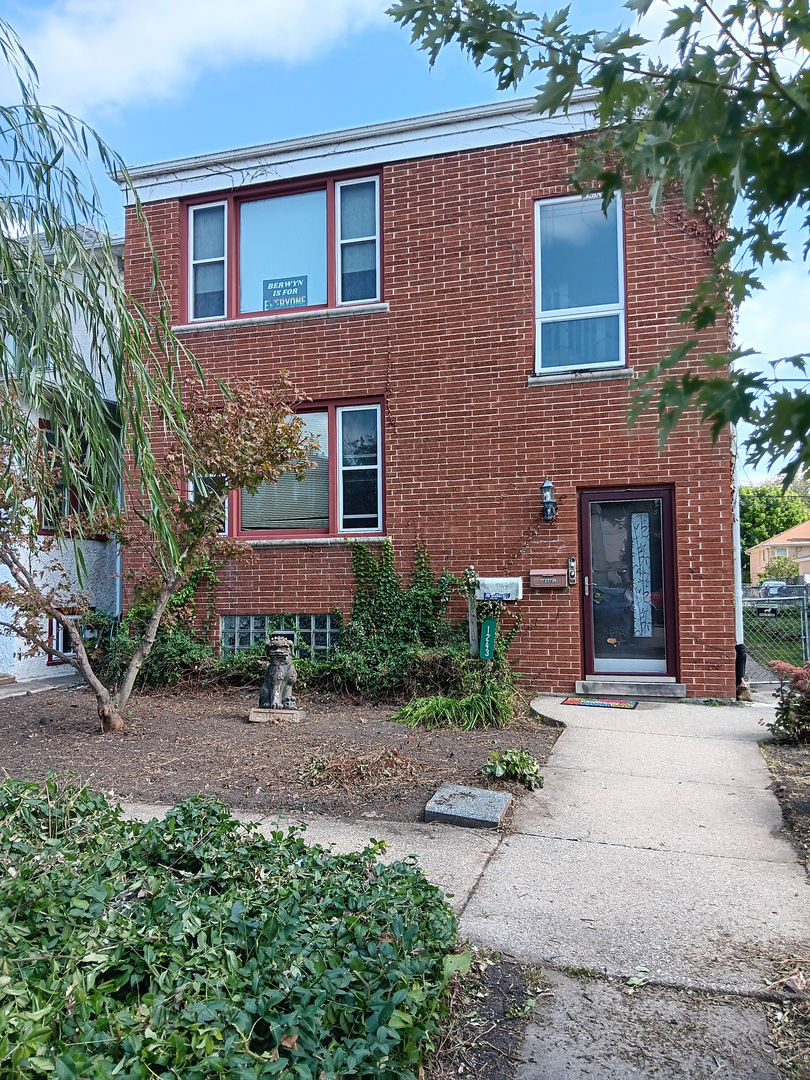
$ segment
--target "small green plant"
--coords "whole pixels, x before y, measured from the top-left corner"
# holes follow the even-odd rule
[[[810,741],[810,660],[801,668],[775,660],[770,665],[780,678],[780,687],[776,694],[777,702],[774,722],[766,725],[768,729],[775,738],[791,742],[803,742]]]
[[[502,751],[493,751],[488,762],[484,765],[483,772],[489,778],[514,780],[523,784],[530,790],[535,790],[543,786],[543,779],[537,759],[526,749],[508,748]]]
[[[513,1003],[508,1006],[506,1012],[506,1017],[510,1019],[520,1019],[525,1018],[531,1015],[536,1004],[536,998],[528,997],[521,1003]]]
[[[649,980],[648,976],[649,968],[639,964],[636,968],[636,974],[628,978],[626,983],[624,992],[629,995],[635,994],[637,990],[648,984]]]

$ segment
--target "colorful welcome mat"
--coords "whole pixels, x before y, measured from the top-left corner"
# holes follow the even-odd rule
[[[635,709],[638,703],[637,701],[622,699],[610,699],[588,698],[568,697],[561,702],[565,705],[571,705],[608,708]]]

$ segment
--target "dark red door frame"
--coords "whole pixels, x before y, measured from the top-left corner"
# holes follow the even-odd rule
[[[594,644],[591,596],[585,596],[585,578],[592,582],[590,520],[590,507],[593,502],[623,502],[650,499],[661,499],[662,523],[662,545],[666,659],[666,671],[660,674],[678,679],[679,667],[677,604],[676,544],[674,517],[674,491],[672,487],[646,487],[642,488],[622,488],[588,489],[579,492],[579,529],[580,551],[580,591],[583,676],[597,675],[594,669]],[[610,672],[619,676],[625,674],[629,676],[652,674],[648,672]]]

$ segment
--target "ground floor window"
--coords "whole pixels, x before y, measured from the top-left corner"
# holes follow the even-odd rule
[[[341,627],[340,617],[337,613],[323,614],[241,615],[221,615],[221,647],[223,653],[231,653],[263,645],[276,631],[294,635],[297,656],[326,652],[336,643]]]
[[[274,484],[264,484],[254,494],[244,490],[232,494],[236,509],[231,518],[236,522],[236,535],[255,538],[265,535],[295,536],[342,535],[356,533],[381,533],[383,528],[382,441],[382,410],[380,404],[364,402],[359,404],[330,404],[302,413],[308,434],[318,440],[318,450],[311,455],[313,466],[300,481],[293,473],[282,474]]]

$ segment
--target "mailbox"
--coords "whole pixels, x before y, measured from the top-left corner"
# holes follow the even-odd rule
[[[549,588],[551,589],[568,587],[568,568],[554,568],[552,569],[544,569],[530,570],[529,575],[530,588]]]
[[[476,600],[501,601],[517,601],[522,599],[522,578],[518,577],[490,578],[480,577],[478,587],[475,593]]]

